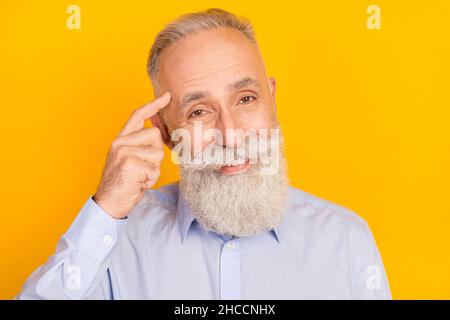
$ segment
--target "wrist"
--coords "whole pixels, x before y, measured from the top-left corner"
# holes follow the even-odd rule
[[[103,199],[96,194],[91,199],[99,206],[109,215],[113,218],[116,219],[126,219],[127,217],[127,212],[126,212],[122,210],[117,210],[117,206],[108,202],[107,200]]]

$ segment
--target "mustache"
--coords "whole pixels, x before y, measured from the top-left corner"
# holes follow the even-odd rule
[[[248,163],[258,166],[270,165],[273,156],[279,156],[280,145],[280,141],[279,137],[269,137],[257,136],[256,139],[246,139],[236,147],[230,147],[216,142],[212,142],[206,146],[203,150],[196,152],[184,152],[183,148],[179,153],[179,164],[184,168],[196,170],[218,170],[224,166],[235,166]]]

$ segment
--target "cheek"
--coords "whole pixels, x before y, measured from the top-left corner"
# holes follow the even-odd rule
[[[196,153],[203,151],[213,140],[213,133],[215,132],[210,130],[206,131],[206,128],[200,129],[191,127],[189,128],[184,128],[189,132],[190,140],[190,146],[191,152]]]
[[[263,105],[259,107],[252,110],[247,110],[249,111],[244,110],[240,112],[237,116],[239,123],[239,127],[246,130],[251,129],[268,129],[273,128],[274,122],[274,118],[275,114],[274,113],[273,108],[267,105]]]

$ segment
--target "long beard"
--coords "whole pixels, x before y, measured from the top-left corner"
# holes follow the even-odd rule
[[[263,166],[259,163],[254,164],[245,172],[233,175],[222,175],[217,166],[192,166],[180,164],[180,192],[198,222],[204,229],[223,235],[241,237],[256,235],[270,230],[279,225],[286,210],[288,190],[288,181],[283,149],[281,143],[276,150],[272,150],[277,156],[277,170],[268,175],[264,173]],[[274,161],[274,153],[268,161]]]

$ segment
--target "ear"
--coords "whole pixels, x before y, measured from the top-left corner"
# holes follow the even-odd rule
[[[274,102],[274,110],[276,113],[276,101],[275,97],[276,89],[276,79],[274,77],[270,77],[269,80],[269,87],[272,97],[272,98]]]
[[[169,149],[173,149],[173,144],[170,138],[170,135],[168,129],[161,116],[159,112],[150,118],[153,126],[159,128],[161,132],[162,139],[164,143]]]

